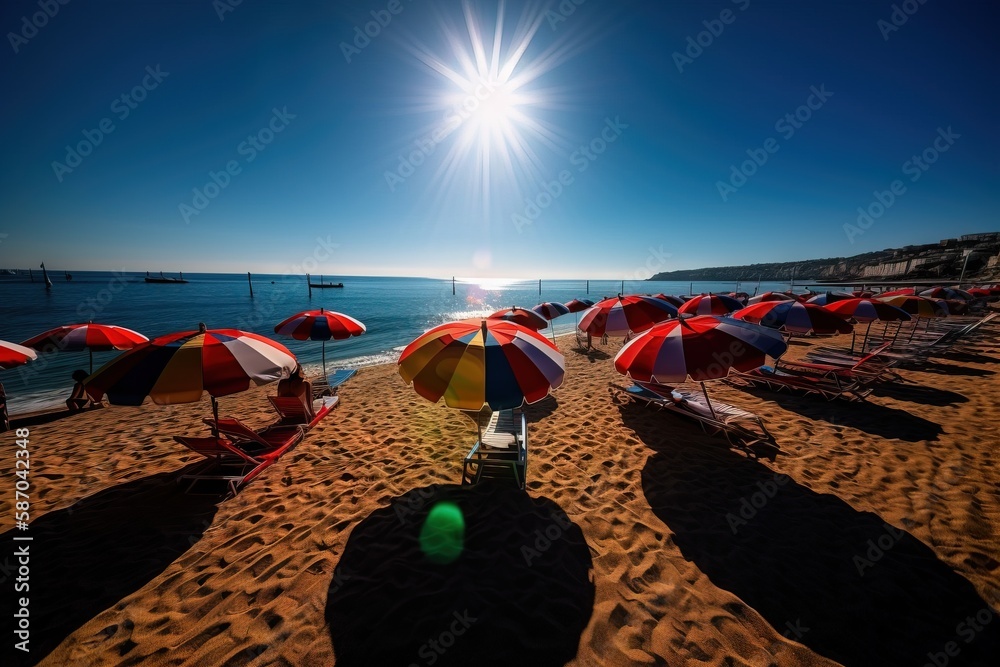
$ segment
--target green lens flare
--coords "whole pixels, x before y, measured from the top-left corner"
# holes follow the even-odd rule
[[[432,562],[440,564],[447,564],[452,562],[460,556],[464,548],[464,535],[465,523],[463,514],[459,507],[451,502],[439,502],[430,511],[421,529],[419,538],[422,551]]]

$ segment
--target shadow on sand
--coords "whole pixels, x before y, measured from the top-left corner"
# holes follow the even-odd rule
[[[946,406],[970,401],[966,396],[955,392],[921,385],[889,383],[875,387],[873,394],[877,396],[889,397],[897,400],[932,406]]]
[[[834,495],[819,494],[758,464],[726,451],[678,442],[641,412],[624,407],[623,420],[656,454],[649,458],[642,472],[643,491],[654,513],[674,531],[677,547],[717,586],[733,593],[763,616],[776,631],[848,666],[933,664],[928,653],[950,665],[987,665],[1000,649],[1000,621],[970,583],[937,558],[929,548],[905,531],[885,524],[876,514],[857,511]],[[943,653],[951,641],[959,652],[955,657]]]
[[[551,393],[544,398],[536,403],[524,406],[524,410],[528,423],[535,423],[553,414],[558,406],[558,401]]]
[[[774,391],[756,387],[740,387],[741,390],[765,400],[771,400],[786,409],[800,414],[810,419],[826,421],[834,425],[846,426],[886,438],[896,438],[911,442],[937,440],[942,431],[941,425],[903,410],[878,404],[871,401],[851,402],[838,400],[826,401],[814,396],[806,396]]]
[[[591,578],[591,554],[582,532],[552,500],[532,498],[515,488],[485,483],[474,486],[434,485],[410,491],[387,507],[375,511],[354,528],[338,564],[328,594],[326,614],[338,666],[379,665],[530,665],[540,667],[562,665],[575,656],[579,639],[592,614],[595,591]],[[464,548],[452,563],[436,563],[422,553],[420,535],[431,509],[445,500],[458,505],[464,518]]]
[[[10,530],[3,535],[4,554],[14,554],[17,549],[28,546],[30,562],[29,590],[31,634],[29,655],[14,650],[14,660],[28,659],[24,663],[6,662],[2,664],[35,664],[78,628],[98,614],[145,585],[197,542],[214,517],[218,497],[186,496],[175,482],[177,475],[187,471],[187,467],[175,472],[157,474],[119,485],[82,499],[70,507],[50,512],[30,522],[29,531]],[[6,637],[12,637],[11,615],[5,614]],[[8,572],[6,560],[2,578],[16,578],[16,571]],[[29,542],[13,540],[26,535],[33,539]],[[8,582],[3,586],[13,596],[13,586]],[[15,563],[17,557],[5,556]]]

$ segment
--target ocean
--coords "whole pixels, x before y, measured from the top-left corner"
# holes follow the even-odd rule
[[[451,280],[387,277],[323,276],[324,282],[343,282],[344,289],[314,289],[310,297],[304,276],[254,274],[252,299],[246,274],[185,274],[186,284],[146,284],[143,273],[72,271],[72,280],[66,281],[63,272],[49,272],[54,286],[47,292],[37,273],[33,283],[24,276],[0,276],[0,340],[17,343],[60,325],[90,321],[127,327],[152,338],[172,332],[197,329],[201,321],[211,328],[237,328],[268,336],[286,345],[310,374],[321,369],[321,341],[298,341],[274,334],[274,325],[297,312],[321,307],[354,316],[365,324],[368,331],[360,337],[326,343],[327,370],[394,362],[405,345],[427,329],[448,321],[485,315],[510,306],[530,307],[544,301],[568,301],[574,298],[600,299],[620,293],[622,281],[596,280],[585,280],[542,280],[540,294],[538,280],[457,281],[453,296]],[[62,405],[72,388],[71,373],[77,369],[89,370],[88,352],[57,352],[43,355],[27,365],[0,372],[8,397],[8,410],[13,415]],[[687,294],[692,286],[688,283],[625,280],[625,293]],[[734,283],[695,282],[695,292],[733,292]],[[555,320],[555,335],[573,332],[577,315],[570,314]],[[93,354],[95,370],[121,352],[101,352]],[[761,283],[759,291],[788,289],[788,284]],[[740,289],[753,293],[757,283],[743,283]]]

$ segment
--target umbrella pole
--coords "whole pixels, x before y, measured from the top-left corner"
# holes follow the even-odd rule
[[[862,354],[864,353],[866,348],[868,337],[872,322],[870,321],[867,326],[861,350]]]
[[[856,333],[853,327],[852,328],[852,344],[850,350],[852,355],[854,353],[854,349],[856,337]]]
[[[216,397],[211,396],[211,400],[214,420],[211,429],[212,434],[215,438],[219,436],[218,425],[218,405]]]
[[[713,419],[717,419],[715,414],[714,409],[709,398],[706,387],[704,382],[701,382],[700,384],[705,398],[709,408]]]
[[[88,348],[89,354],[90,370],[90,374],[93,374],[93,352],[92,348]]]
[[[324,381],[327,376],[325,362],[325,339],[322,342],[322,357],[323,375]]]

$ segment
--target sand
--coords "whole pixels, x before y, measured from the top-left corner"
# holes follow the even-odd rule
[[[173,480],[200,460],[173,442],[171,435],[202,435],[209,402],[175,407],[110,408],[31,424],[31,653],[13,652],[9,625],[0,663],[58,665],[561,665],[926,665],[985,665],[1000,647],[1000,477],[997,448],[1000,345],[983,344],[970,355],[936,358],[923,370],[903,370],[907,385],[880,389],[860,406],[712,384],[713,397],[760,413],[781,449],[775,460],[753,461],[685,420],[637,406],[618,407],[609,399],[608,382],[622,382],[610,363],[619,342],[586,356],[564,337],[568,380],[550,399],[531,407],[528,494],[493,485],[460,488],[462,458],[476,438],[474,424],[458,412],[420,399],[391,366],[365,368],[341,390],[340,406],[296,448],[232,498],[183,495]],[[453,562],[433,562],[420,551],[420,537],[429,511],[447,500],[464,512],[464,551]],[[260,425],[271,418],[265,387],[221,399],[221,411]],[[11,490],[0,501],[5,550],[3,596],[12,600],[13,507]],[[13,488],[13,433],[7,433],[1,467],[5,489]]]

